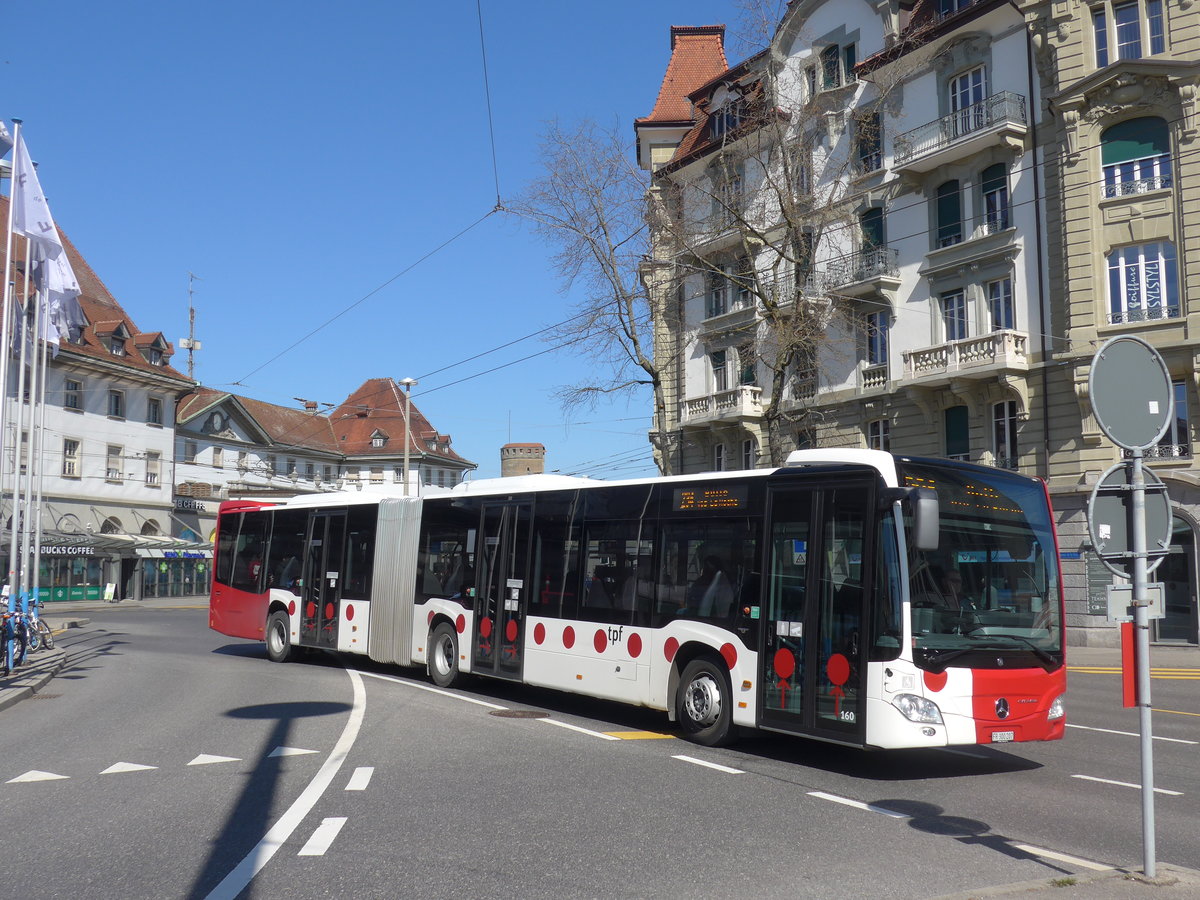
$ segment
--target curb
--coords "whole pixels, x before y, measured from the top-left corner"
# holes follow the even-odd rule
[[[22,667],[24,671],[18,670],[17,674],[11,677],[11,682],[0,687],[0,711],[32,696],[49,682],[65,665],[67,658],[66,650],[57,647],[50,651],[41,651],[37,660]]]

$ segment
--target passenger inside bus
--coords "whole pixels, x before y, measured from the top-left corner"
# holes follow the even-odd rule
[[[721,560],[714,553],[703,556],[699,577],[688,586],[686,610],[694,615],[701,617],[727,617],[733,601],[734,592]]]

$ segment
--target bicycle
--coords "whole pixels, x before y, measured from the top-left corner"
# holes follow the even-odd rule
[[[30,605],[27,631],[30,650],[35,652],[43,648],[50,650],[54,649],[54,641],[53,632],[41,616],[40,611],[44,604],[40,601],[36,601]]]
[[[23,613],[17,611],[8,611],[3,614],[4,654],[4,674],[7,675],[24,663],[28,648],[28,631]]]

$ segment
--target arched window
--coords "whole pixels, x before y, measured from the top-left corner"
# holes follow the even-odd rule
[[[1120,122],[1105,130],[1101,137],[1101,150],[1104,175],[1104,197],[1115,197],[1171,187],[1171,166],[1169,130],[1166,121],[1157,117],[1144,117]]]
[[[161,534],[161,530],[156,521],[152,519],[148,519],[143,524],[141,528],[141,535],[156,536]]]
[[[123,533],[124,530],[121,521],[116,517],[109,517],[102,523],[101,530],[101,534],[114,534]]]

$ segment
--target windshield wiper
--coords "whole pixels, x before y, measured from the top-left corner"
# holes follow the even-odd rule
[[[1016,641],[1021,643],[1031,650],[1041,663],[1043,668],[1048,672],[1052,671],[1061,664],[1061,660],[1056,658],[1029,638],[1023,636],[1008,634],[998,634],[987,636],[992,639],[1001,638]],[[980,646],[986,646],[1004,648],[1003,644],[996,644],[993,640]]]
[[[947,668],[950,661],[963,655],[972,652],[977,651],[979,647],[973,646],[971,647],[963,648],[945,651],[929,657],[926,661],[927,665],[927,670],[935,674],[939,674]]]

